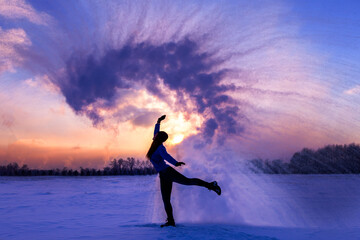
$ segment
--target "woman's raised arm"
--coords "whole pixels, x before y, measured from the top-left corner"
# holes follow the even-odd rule
[[[159,119],[158,117],[157,123],[155,124],[154,133],[154,138],[156,135],[160,130],[160,125],[161,121],[165,119],[166,117],[166,115],[162,115]]]

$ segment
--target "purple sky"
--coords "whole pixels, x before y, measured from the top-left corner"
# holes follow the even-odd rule
[[[158,116],[165,114],[169,115],[162,128],[170,134],[168,146],[174,156],[181,158],[187,149],[195,149],[201,153],[209,150],[232,155],[239,159],[256,157],[288,159],[294,152],[306,147],[315,148],[330,144],[359,143],[360,117],[360,63],[359,44],[360,30],[357,1],[321,1],[305,3],[301,1],[214,1],[157,1],[145,2],[123,1],[0,1],[0,103],[0,164],[14,161],[40,167],[51,166],[102,166],[109,158],[119,156],[135,156],[143,159],[151,140],[152,128]]]

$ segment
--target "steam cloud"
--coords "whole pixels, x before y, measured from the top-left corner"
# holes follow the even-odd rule
[[[243,92],[251,91],[251,85],[259,81],[253,72],[259,65],[253,58],[259,58],[259,51],[264,50],[276,40],[281,40],[281,33],[276,28],[272,14],[279,14],[279,10],[265,7],[266,11],[257,9],[243,3],[219,5],[215,3],[205,4],[185,4],[159,1],[151,4],[136,4],[130,1],[121,2],[109,1],[104,4],[90,1],[85,4],[64,5],[60,9],[55,2],[49,9],[51,13],[46,13],[53,19],[50,24],[41,24],[28,34],[30,39],[41,39],[38,43],[34,40],[30,48],[18,50],[23,60],[20,65],[37,75],[46,75],[52,83],[58,88],[68,104],[77,114],[86,115],[96,127],[105,126],[109,115],[102,114],[102,110],[110,112],[111,117],[123,121],[118,117],[135,112],[131,123],[144,124],[147,120],[137,121],[133,120],[149,111],[141,106],[130,106],[120,109],[116,108],[129,90],[143,89],[163,102],[168,102],[169,93],[176,95],[176,108],[190,114],[194,112],[202,116],[204,120],[200,128],[202,138],[198,138],[194,146],[199,149],[214,142],[221,145],[228,139],[241,137],[249,125],[250,117],[246,115],[242,104],[237,97]],[[257,27],[256,35],[247,25]],[[234,7],[241,10],[244,14],[233,11]],[[209,16],[215,17],[217,21],[211,21]],[[90,8],[91,11],[77,11]],[[221,12],[230,12],[228,16]],[[50,33],[43,28],[51,29]],[[288,46],[282,42],[282,47]]]
[[[91,104],[96,104],[98,100],[102,100],[100,107],[111,108],[116,102],[116,90],[121,89],[127,89],[132,88],[139,84],[144,87],[155,96],[165,101],[169,90],[175,92],[180,106],[185,94],[189,96],[196,105],[196,110],[199,114],[207,111],[211,118],[206,121],[203,130],[203,136],[209,141],[214,135],[214,131],[220,126],[227,126],[224,132],[228,134],[238,134],[241,130],[236,118],[239,110],[234,104],[235,100],[225,93],[234,89],[234,85],[221,83],[227,71],[226,69],[215,71],[220,61],[215,59],[207,52],[201,53],[197,43],[187,38],[178,42],[171,42],[156,46],[149,43],[129,43],[117,50],[113,49],[109,50],[99,59],[92,55],[81,57],[75,54],[67,61],[66,70],[67,78],[57,83],[68,104],[73,108],[76,113],[85,114],[92,120],[95,125],[103,121],[96,108],[88,109]],[[159,84],[164,84],[166,89],[159,88]]]

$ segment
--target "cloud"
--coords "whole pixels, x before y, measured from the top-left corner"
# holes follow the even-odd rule
[[[349,95],[355,95],[360,94],[360,85],[358,85],[354,87],[343,92],[346,94]]]
[[[226,69],[215,70],[221,62],[215,58],[209,53],[200,51],[198,43],[187,38],[177,42],[170,42],[159,45],[154,45],[148,42],[136,43],[131,42],[119,49],[110,49],[101,57],[97,57],[93,54],[85,56],[75,53],[67,62],[65,78],[55,79],[54,83],[58,85],[67,102],[77,114],[86,114],[96,126],[104,121],[103,116],[97,111],[100,107],[109,110],[116,108],[117,90],[135,88],[139,85],[161,100],[166,101],[171,92],[175,92],[178,106],[184,105],[181,101],[186,94],[195,105],[195,111],[201,114],[207,111],[209,116],[213,116],[206,126],[204,136],[211,139],[218,127],[217,121],[227,128],[223,131],[227,134],[240,134],[242,129],[235,119],[238,115],[239,108],[234,105],[235,101],[226,93],[233,90],[233,85],[221,83],[228,70]],[[139,125],[148,124],[146,117],[140,116],[132,122]]]
[[[7,71],[14,71],[15,67],[19,66],[20,64],[26,58],[22,54],[18,52],[19,49],[24,48],[31,46],[31,42],[24,30],[20,28],[4,30],[0,27],[0,53],[1,57],[0,62],[0,73]]]
[[[50,9],[58,21],[56,28],[49,33],[39,29],[35,31],[42,44],[34,44],[31,50],[21,52],[27,60],[23,67],[38,76],[46,75],[49,79],[60,91],[69,106],[79,115],[86,115],[96,127],[104,127],[128,120],[135,125],[149,125],[150,116],[140,116],[146,112],[163,112],[163,109],[170,109],[172,113],[179,112],[200,116],[201,120],[192,128],[190,132],[200,132],[206,143],[213,143],[212,138],[217,138],[217,143],[223,143],[226,135],[241,135],[245,129],[246,121],[238,100],[232,97],[237,90],[234,83],[228,81],[228,75],[248,72],[246,66],[239,71],[241,65],[237,61],[247,55],[251,55],[267,43],[274,20],[258,21],[257,17],[264,18],[264,10],[253,9],[245,4],[235,4],[244,14],[236,14],[236,21],[233,16],[224,13],[233,11],[234,6],[211,3],[207,4],[166,2],[160,1],[149,4],[135,4],[131,1],[120,2],[110,1],[106,3],[88,2],[83,4],[67,5],[62,8]],[[153,105],[142,103],[137,105],[131,102],[131,96],[123,96],[131,92],[136,92],[142,89],[154,97]],[[255,35],[247,26],[237,25],[244,21],[255,27],[261,21],[261,26]],[[236,82],[246,82],[248,78],[237,78]],[[26,82],[34,87],[35,82],[33,78]],[[92,10],[78,12],[84,7]],[[216,22],[208,16],[215,16]],[[244,31],[233,31],[240,28]]]
[[[44,25],[49,25],[47,24],[51,21],[51,17],[48,14],[41,12],[36,11],[31,5],[27,3],[23,0],[0,0],[0,15],[6,18],[11,19],[25,19],[35,24]]]
[[[154,120],[162,114],[158,112],[150,112],[146,111],[138,115],[131,121],[134,126],[138,126],[147,127],[151,126],[154,124]]]
[[[215,132],[215,131],[219,126],[214,118],[210,118],[212,119],[208,119],[205,123],[204,126],[203,135],[204,135],[206,139],[210,139],[214,136]]]
[[[14,126],[15,120],[14,116],[12,114],[8,114],[2,113],[0,118],[1,120],[1,125],[7,128],[12,128]]]
[[[56,94],[60,92],[59,88],[54,84],[50,80],[48,76],[46,75],[42,75],[44,76],[36,76],[32,78],[29,78],[23,81],[28,86],[36,88],[37,87],[47,92],[54,93]]]

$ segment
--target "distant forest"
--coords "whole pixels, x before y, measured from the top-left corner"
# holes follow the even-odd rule
[[[289,161],[285,162],[279,159],[273,160],[254,159],[246,162],[248,168],[255,173],[278,174],[356,174],[360,173],[360,145],[354,144],[355,143],[347,145],[329,145],[317,150],[313,150],[306,148],[299,152],[296,152]]]
[[[21,167],[16,163],[11,163],[6,166],[0,166],[0,176],[96,176],[119,175],[147,175],[156,174],[156,172],[150,161],[145,161],[135,160],[135,158],[130,157],[126,159],[118,158],[120,159],[114,159],[110,162],[109,166],[102,169],[86,168],[80,167],[80,170],[74,170],[66,168],[61,169],[57,168],[57,169],[46,170],[30,169],[26,164]]]
[[[249,170],[254,173],[277,174],[356,174],[360,173],[360,145],[354,144],[347,145],[329,145],[314,151],[305,147],[301,152],[296,152],[289,161],[285,161],[278,159],[272,160],[254,159],[244,162]],[[20,166],[16,163],[11,163],[6,166],[0,166],[0,176],[96,176],[119,175],[146,175],[157,174],[150,161],[140,161],[131,157],[126,159],[113,159],[108,166],[102,169],[86,168],[80,168],[80,170],[73,170],[68,168],[47,170],[29,169],[27,165]]]

